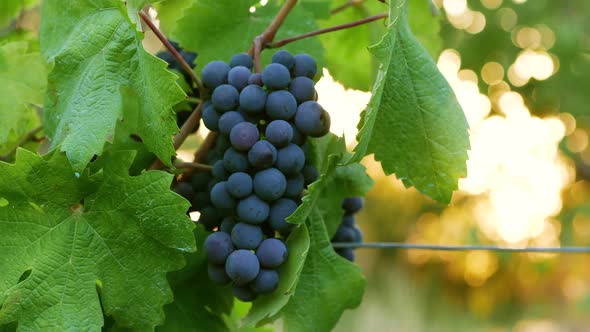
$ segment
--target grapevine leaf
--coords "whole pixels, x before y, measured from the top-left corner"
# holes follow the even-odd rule
[[[5,0],[0,2],[0,27],[7,25],[10,21],[18,16],[21,11],[32,7],[36,5],[40,0]]]
[[[203,251],[185,254],[188,265],[181,270],[170,273],[169,278],[174,294],[174,302],[165,306],[166,319],[164,325],[160,326],[156,330],[161,332],[168,331],[178,332],[187,331],[197,331],[212,332],[229,330],[221,315],[230,313],[233,305],[233,296],[230,288],[217,286],[210,281],[207,274],[207,261]],[[199,226],[196,230],[197,247],[201,248],[207,235],[203,228]]]
[[[330,331],[334,326],[342,314],[344,310],[357,307],[362,299],[366,282],[358,266],[337,255],[332,246],[321,214],[318,209],[314,209],[306,222],[310,237],[310,248],[294,294],[283,310],[283,318],[287,331]]]
[[[172,35],[172,33],[175,29],[180,17],[184,17],[184,11],[193,4],[193,0],[168,0],[158,3],[154,4],[154,8],[156,8],[158,15],[158,19],[160,22],[160,29],[167,35]]]
[[[338,81],[347,87],[366,91],[370,89],[370,85],[377,72],[378,64],[368,51],[366,47],[377,42],[385,30],[383,20],[373,22],[352,28],[321,35],[319,37],[325,48],[331,52],[326,52],[326,65],[334,79]],[[324,20],[319,21],[320,27],[325,28],[356,21],[382,12],[387,6],[377,1],[367,1],[341,11]],[[335,6],[342,4],[342,1],[333,1]]]
[[[407,5],[402,6],[399,14],[395,13],[398,4],[391,4],[390,22],[393,22],[381,42],[370,49],[381,63],[377,79],[373,88],[372,97],[359,123],[358,144],[351,162],[358,162],[363,156],[373,153],[386,174],[396,173],[406,186],[412,186],[434,199],[444,203],[450,203],[453,191],[457,189],[458,179],[466,175],[467,152],[469,148],[468,125],[464,114],[451,88],[437,68],[430,56],[413,35],[408,25],[407,14]]]
[[[86,0],[76,1],[64,7],[62,2],[57,0],[45,0],[42,5],[41,48],[45,56],[56,65],[50,74],[44,116],[44,125],[53,147],[60,145],[61,151],[65,151],[75,170],[82,170],[94,155],[102,152],[105,141],[111,141],[118,119],[126,120],[126,111],[123,105],[122,89],[131,89],[134,93],[139,110],[136,133],[150,151],[157,155],[164,164],[171,166],[171,158],[175,153],[172,143],[172,135],[178,130],[171,107],[183,99],[184,94],[176,82],[176,76],[165,70],[167,64],[147,53],[142,47],[141,38],[128,19],[123,2],[116,0],[104,0],[96,1]]]
[[[12,149],[22,136],[38,125],[39,121],[35,111],[30,105],[42,105],[46,85],[47,69],[40,54],[29,51],[28,41],[6,43],[0,46],[0,97],[0,144],[0,152],[4,153],[8,150]]]
[[[300,3],[301,6],[317,18],[325,18],[330,16],[330,0],[302,0]]]
[[[220,60],[229,61],[232,55],[246,51],[252,44],[254,38],[262,33],[275,16],[280,7],[271,2],[262,7],[257,7],[254,13],[249,12],[250,7],[258,5],[259,0],[239,0],[229,1],[207,0],[194,1],[193,6],[185,10],[183,18],[179,21],[173,34],[173,38],[179,42],[185,48],[199,52],[197,67],[202,69],[204,65],[213,60]],[[296,35],[315,30],[318,28],[312,15],[297,5],[291,12],[279,30],[275,40]],[[316,59],[320,68],[323,64],[323,48],[317,38],[307,38],[296,43],[289,44],[284,48],[294,53],[308,53]],[[262,61],[268,63],[273,52],[262,52]]]
[[[138,15],[141,10],[149,3],[155,3],[160,2],[166,0],[127,0],[126,2],[127,6],[127,10],[129,18],[132,22],[133,23],[135,23],[138,30],[141,30],[141,21],[139,15]]]
[[[354,196],[364,196],[373,185],[373,181],[366,173],[365,167],[357,163],[345,165],[338,164],[349,155],[346,148],[344,139],[331,134],[321,138],[311,140],[311,152],[309,156],[310,160],[318,169],[321,175],[319,180],[309,186],[307,195],[303,197],[302,203],[298,208],[287,220],[292,223],[302,224],[309,216],[316,207],[326,224],[330,236],[335,232],[341,221],[343,214],[341,203],[344,198]]]
[[[294,230],[289,237],[286,242],[289,254],[289,258],[284,265],[280,267],[279,272],[281,277],[277,289],[272,293],[268,295],[263,295],[254,301],[251,309],[243,321],[243,325],[254,325],[264,321],[269,320],[276,316],[287,303],[293,294],[306,259],[310,244],[310,240],[307,228],[304,224]]]
[[[129,176],[127,171],[134,155],[129,152],[114,154],[102,171],[92,176],[74,171],[63,154],[54,153],[44,158],[20,148],[17,153],[15,164],[0,163],[0,195],[6,202],[0,209],[0,267],[0,325],[17,322],[20,330],[99,330],[103,324],[103,313],[114,318],[118,326],[141,330],[151,330],[164,319],[163,305],[172,301],[172,293],[166,279],[166,273],[181,268],[185,262],[181,252],[195,250],[193,226],[185,214],[189,203],[168,189],[173,176],[156,170],[134,177]]]

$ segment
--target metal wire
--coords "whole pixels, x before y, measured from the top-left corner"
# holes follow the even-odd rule
[[[365,243],[339,242],[332,243],[334,248],[349,248],[362,249],[366,248],[389,249],[406,249],[429,250],[454,251],[487,251],[510,252],[520,252],[551,253],[590,253],[590,247],[524,247],[520,248],[516,247],[507,247],[488,245],[443,245],[417,244],[393,242],[369,242]]]

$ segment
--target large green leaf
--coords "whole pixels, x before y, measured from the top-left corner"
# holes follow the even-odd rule
[[[254,38],[262,33],[275,16],[280,7],[271,2],[263,7],[258,7],[254,13],[249,12],[250,7],[258,5],[259,0],[234,0],[230,1],[208,0],[199,0],[194,2],[193,6],[184,11],[184,17],[179,21],[173,34],[173,38],[186,48],[192,50],[197,51],[199,55],[197,67],[202,69],[204,65],[213,60],[220,60],[229,61],[232,55],[248,50],[252,44]],[[292,11],[278,31],[275,40],[300,34],[318,29],[312,15],[298,5]],[[288,45],[283,48],[295,53],[307,53],[315,57],[320,67],[323,65],[323,48],[317,38],[308,38]],[[261,54],[263,62],[267,63],[273,51],[266,51]]]
[[[47,77],[47,69],[40,54],[29,50],[29,43],[25,41],[7,43],[0,46],[0,97],[0,142],[0,153],[4,153],[14,147],[19,138],[38,125],[39,120],[35,111],[30,105],[42,105]]]
[[[370,102],[359,123],[358,145],[355,149],[355,154],[351,161],[359,161],[363,156],[374,153],[386,174],[396,173],[406,186],[413,186],[423,193],[440,202],[449,203],[453,192],[457,187],[458,179],[466,175],[467,152],[469,148],[468,125],[464,114],[450,86],[439,71],[430,56],[413,35],[408,25],[407,12],[407,5],[401,6],[393,0],[391,5],[390,26],[387,33],[379,44],[373,46],[371,50],[381,64]]]
[[[184,11],[192,5],[193,0],[168,0],[158,3],[154,4],[154,9],[155,7],[158,13],[158,17],[157,17],[160,22],[160,29],[167,35],[171,36],[176,27],[179,18],[184,16]]]
[[[120,153],[112,156],[103,171],[92,176],[74,171],[63,154],[55,153],[45,158],[24,150],[18,150],[15,164],[0,163],[0,196],[5,202],[0,209],[0,267],[0,326],[17,321],[20,331],[62,331],[69,330],[100,331],[104,314],[115,318],[117,326],[149,331],[164,320],[163,305],[172,301],[172,293],[166,279],[166,273],[181,268],[185,263],[181,252],[195,250],[192,222],[185,215],[189,203],[168,189],[173,176],[156,170],[134,177],[128,176],[128,168],[133,158],[131,153]]]
[[[171,107],[183,99],[184,94],[176,82],[176,76],[165,70],[166,64],[148,53],[142,47],[141,38],[128,18],[123,2],[116,0],[86,0],[76,1],[67,6],[57,0],[45,0],[42,6],[41,47],[44,55],[56,65],[50,74],[44,116],[45,129],[54,146],[60,146],[60,150],[65,152],[76,170],[82,170],[95,154],[101,154],[105,141],[111,141],[118,119],[126,120],[126,111],[123,105],[122,88],[133,91],[134,100],[126,100],[125,104],[136,103],[140,111],[137,123],[137,134],[149,150],[155,154],[167,165],[171,165],[171,158],[175,153],[172,143],[172,135],[178,130]]]
[[[286,242],[289,254],[287,262],[280,268],[279,272],[281,277],[277,289],[271,294],[261,296],[254,301],[251,309],[244,320],[244,325],[252,325],[275,318],[279,314],[281,309],[287,304],[292,295],[293,295],[309,250],[310,242],[308,231],[306,225],[302,225],[295,229],[289,237]]]
[[[29,8],[37,4],[40,0],[4,0],[0,2],[0,27],[2,27],[9,23],[10,21],[18,16],[22,10]]]
[[[332,246],[325,226],[325,222],[318,210],[315,208],[306,222],[310,237],[310,248],[294,294],[283,310],[283,315],[286,331],[330,331],[338,321],[344,310],[357,307],[362,299],[366,282],[358,266],[337,255]]]

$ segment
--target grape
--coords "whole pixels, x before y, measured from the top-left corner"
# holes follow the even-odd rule
[[[194,67],[194,62],[197,57],[197,54],[193,52],[187,51],[181,49],[180,52],[179,52],[181,56],[185,61],[191,68]]]
[[[207,188],[207,192],[210,192],[215,184],[220,181],[214,180],[216,179],[211,179],[208,184]]]
[[[270,168],[261,171],[255,174],[253,181],[253,185],[254,191],[258,196],[264,200],[271,201],[278,199],[284,194],[286,189],[287,183],[285,176],[278,169],[274,168]]]
[[[250,287],[246,286],[241,286],[235,285],[232,287],[232,291],[235,297],[244,302],[250,302],[255,300],[256,298],[256,294]]]
[[[226,181],[222,181],[214,185],[210,193],[210,199],[214,206],[220,209],[231,209],[236,206],[236,202],[233,197],[229,194]]]
[[[240,249],[231,253],[226,260],[225,267],[226,272],[230,278],[234,281],[236,285],[244,285],[255,279],[259,272],[260,266],[257,257],[251,251]]]
[[[293,123],[288,123],[291,125],[293,132],[293,138],[290,142],[300,146],[304,145],[306,138],[296,127]]]
[[[231,239],[236,248],[243,249],[256,249],[259,245],[263,238],[263,234],[261,229],[259,226],[253,225],[246,223],[241,222],[236,224],[233,228],[231,232]]]
[[[227,258],[234,250],[232,242],[232,238],[227,233],[221,232],[214,232],[209,235],[206,239],[204,243],[204,250],[207,257],[208,261],[214,264],[224,264]]]
[[[289,223],[284,220],[293,213],[297,209],[298,205],[295,201],[290,199],[282,198],[272,204],[270,208],[269,221],[271,226],[277,231],[283,233],[288,233],[295,226]]]
[[[253,187],[253,182],[251,177],[249,174],[242,172],[237,172],[230,175],[227,181],[228,185],[228,190],[231,195],[236,198],[243,198],[248,196],[252,193]]]
[[[354,262],[355,257],[353,248],[339,248],[335,250],[339,255],[348,260],[352,262]]]
[[[202,81],[205,86],[210,89],[214,89],[223,84],[227,81],[227,75],[230,69],[230,68],[225,62],[221,61],[212,61],[207,64],[203,69],[201,74],[202,76]]]
[[[354,227],[355,223],[355,218],[354,216],[349,214],[345,214],[342,218],[342,225],[349,227]]]
[[[277,156],[277,160],[275,166],[282,172],[287,175],[293,175],[302,170],[305,163],[305,155],[302,149],[298,146],[294,144],[289,144],[288,146],[278,150]]]
[[[270,122],[266,128],[265,135],[267,140],[271,143],[278,148],[284,147],[288,145],[293,138],[293,129],[289,123],[283,120],[275,120]]]
[[[244,122],[245,120],[243,116],[238,112],[234,111],[230,111],[221,115],[219,119],[219,123],[218,127],[220,132],[225,135],[229,135],[231,131],[232,128],[239,123]]]
[[[255,125],[257,125],[263,118],[262,114],[256,114],[248,113],[242,110],[239,110],[240,113],[244,119],[246,121]]]
[[[314,182],[319,178],[319,174],[317,168],[314,166],[310,164],[306,164],[301,171],[304,177],[304,182],[306,186]]]
[[[213,165],[212,171],[211,172],[214,178],[219,181],[223,181],[227,179],[228,178],[228,174],[223,164],[223,160],[217,160]]]
[[[252,69],[254,64],[253,61],[252,57],[246,53],[240,53],[233,55],[230,61],[230,67],[244,66],[245,67],[249,69]]]
[[[304,76],[313,79],[317,72],[317,66],[315,60],[311,56],[301,53],[303,54],[298,54],[294,56],[294,62],[293,73],[295,77]]]
[[[355,238],[356,238],[355,234],[354,227],[344,226],[345,225],[340,225],[337,230],[335,234],[334,233],[333,241],[338,242],[354,242]]]
[[[249,166],[247,155],[238,151],[233,148],[228,148],[224,154],[223,159],[224,166],[229,173],[241,172],[245,172],[248,170]]]
[[[240,94],[239,98],[240,108],[248,113],[259,113],[264,110],[267,98],[267,94],[260,85],[256,85],[250,84],[243,89]]]
[[[211,206],[206,206],[201,210],[200,215],[198,222],[198,223],[203,224],[205,228],[210,230],[218,226],[220,221],[220,217],[218,213],[217,209]]]
[[[177,194],[181,196],[190,201],[192,199],[193,195],[193,190],[192,185],[186,182],[179,182],[174,189]]]
[[[290,81],[290,74],[288,68],[280,64],[276,63],[271,63],[263,70],[262,75],[262,80],[265,86],[273,90],[278,90],[287,88]]]
[[[262,140],[255,143],[249,151],[248,154],[248,159],[251,165],[258,169],[262,169],[267,168],[271,166],[275,163],[277,156],[277,150],[272,144],[265,140]]]
[[[167,63],[169,67],[174,68],[176,63],[176,60],[172,54],[168,51],[164,51],[163,52],[159,52],[156,56],[161,59]]]
[[[295,126],[305,135],[313,137],[320,137],[328,133],[330,128],[330,115],[322,108],[320,104],[314,101],[308,101],[301,104],[298,108],[295,117]]]
[[[214,131],[218,131],[219,129],[218,124],[220,115],[214,107],[210,102],[205,102],[205,103],[202,110],[202,119],[205,125],[209,130]]]
[[[222,156],[223,154],[227,149],[231,147],[231,143],[228,136],[218,135],[216,140],[214,149],[219,152],[220,152]]]
[[[268,115],[271,119],[277,119],[288,120],[295,116],[297,111],[297,102],[294,96],[287,91],[283,90],[278,90],[270,93],[267,98],[265,110]]]
[[[256,251],[256,255],[262,267],[271,268],[276,268],[285,262],[288,256],[287,246],[281,240],[274,238],[268,238],[260,243],[259,247]]]
[[[209,263],[207,269],[208,276],[211,281],[216,284],[220,285],[224,285],[228,284],[231,280],[227,275],[225,269],[223,265],[220,266]]]
[[[268,218],[270,209],[268,203],[262,200],[256,195],[251,195],[246,198],[238,202],[237,208],[237,212],[238,218],[242,221],[254,224],[259,224],[263,222]]]
[[[194,173],[191,177],[191,181],[192,185],[194,191],[205,191],[208,183],[211,179],[212,178],[210,174],[206,172],[196,172],[198,173]]]
[[[264,294],[273,292],[277,288],[279,281],[279,275],[276,270],[260,269],[259,273],[255,280],[251,284],[252,290],[257,294]]]
[[[263,86],[262,78],[262,74],[258,73],[254,73],[249,77],[248,82],[248,84],[252,84],[260,86]]]
[[[205,207],[211,205],[211,202],[209,197],[210,195],[206,192],[202,191],[204,192],[199,192],[195,194],[191,202],[191,208],[195,211],[199,211],[203,209]]]
[[[259,137],[259,132],[256,126],[248,122],[243,122],[238,124],[233,127],[230,133],[230,141],[232,145],[236,150],[243,151],[247,151],[258,141]]]
[[[239,91],[240,91],[248,85],[248,81],[252,73],[249,69],[243,66],[236,66],[231,69],[228,74],[228,83],[233,86]]]
[[[304,188],[304,178],[302,174],[301,173],[297,173],[297,174],[291,177],[287,178],[287,185],[286,190],[284,194],[285,197],[296,199],[300,198]]]
[[[281,64],[290,70],[292,69],[295,63],[294,57],[291,54],[291,53],[285,50],[281,50],[272,55],[272,60],[271,58],[272,63],[277,63]]]
[[[238,106],[239,97],[239,93],[237,89],[231,85],[227,84],[223,84],[215,88],[211,97],[211,101],[213,105],[218,111],[225,112],[234,109]]]
[[[296,98],[298,105],[306,101],[310,101],[314,100],[314,97],[316,93],[314,87],[314,82],[310,78],[301,76],[293,79],[289,86],[289,92]]]
[[[363,237],[362,233],[360,229],[356,227],[352,227],[354,234],[354,238],[352,242],[361,242],[363,241]]]
[[[348,213],[353,214],[361,210],[363,206],[363,198],[361,197],[347,197],[349,198],[345,198],[342,202],[342,208]]]
[[[226,232],[224,233],[230,234],[236,223],[234,218],[232,217],[224,217],[222,221],[219,228],[221,232]]]

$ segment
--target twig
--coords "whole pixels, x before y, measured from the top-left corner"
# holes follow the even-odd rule
[[[196,152],[195,151],[194,160],[195,162],[202,163],[206,161],[206,157],[208,152],[215,144],[215,142],[219,134],[218,132],[213,132],[212,130],[206,137],[201,144]]]
[[[191,169],[194,171],[203,171],[208,172],[212,170],[212,166],[210,165],[194,162],[175,162],[174,165],[177,168],[182,168]]]
[[[298,0],[287,0],[281,8],[273,20],[261,35],[258,36],[254,39],[253,44],[247,52],[257,60],[257,54],[259,55],[265,45],[273,41],[276,34],[278,30],[296,4]],[[259,57],[258,55],[258,60],[257,67],[260,67]],[[257,68],[257,72],[259,72],[260,68]]]
[[[157,37],[164,45],[166,48],[178,62],[186,73],[188,74],[195,83],[200,93],[200,96],[203,97],[205,91],[201,81],[196,75],[194,71],[190,66],[168,40],[163,34],[153,23],[150,19],[144,12],[140,11],[139,14],[142,19],[146,24],[154,33]]]
[[[332,9],[330,12],[331,15],[337,14],[338,13],[349,7],[357,5],[362,3],[365,0],[350,0],[345,3]]]
[[[174,146],[175,150],[179,148],[190,134],[199,122],[201,118],[202,114],[202,107],[204,103],[200,102],[192,112],[180,129],[179,133],[174,137]]]
[[[261,73],[262,68],[261,70],[260,54],[262,50],[262,40],[260,36],[255,38],[254,43],[254,54],[253,56],[255,65],[255,69],[256,73]]]
[[[590,247],[522,247],[524,248],[507,247],[488,245],[460,245],[456,246],[444,245],[416,244],[393,242],[379,242],[357,243],[332,243],[334,248],[368,248],[391,249],[406,249],[429,250],[452,251],[488,251],[511,252],[525,252],[548,253],[590,253]]]
[[[277,48],[298,40],[322,34],[326,33],[345,29],[353,27],[375,21],[381,19],[385,18],[389,15],[386,13],[376,15],[372,16],[356,21],[348,23],[314,31],[300,35],[287,38],[274,42],[265,44],[267,48]]]
[[[9,157],[16,153],[17,149],[24,144],[29,141],[33,139],[34,139],[35,135],[40,132],[43,128],[42,126],[38,126],[26,133],[26,135],[21,138],[17,143],[14,148],[10,150],[6,155],[0,156],[0,160],[4,160],[5,161],[9,159]]]

